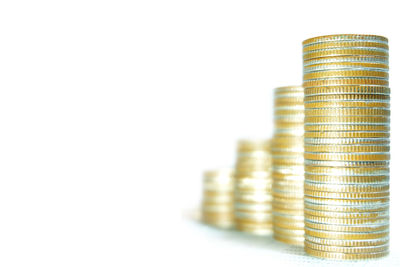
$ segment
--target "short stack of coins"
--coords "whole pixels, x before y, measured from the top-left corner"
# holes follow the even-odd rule
[[[369,35],[354,35],[350,34],[325,36],[308,39],[303,42],[305,124],[304,142],[305,174],[304,194],[305,236],[305,250],[308,254],[322,258],[345,259],[362,259],[383,257],[388,254],[389,234],[389,156],[390,90],[388,86],[388,41],[385,37]]]
[[[270,141],[262,140],[243,140],[238,143],[237,159],[235,172],[234,193],[234,206],[235,226],[238,230],[249,233],[259,235],[266,235],[272,233],[272,201],[271,188],[272,184],[271,171],[271,166]]]
[[[304,186],[304,159],[303,155],[304,151],[303,141],[304,129],[304,91],[302,87],[298,86],[283,87],[276,88],[274,98],[274,115],[275,127],[271,150],[273,163],[272,172],[273,183],[272,187],[273,201],[273,235],[276,240],[293,245],[303,245],[304,243]]]
[[[205,171],[203,177],[203,190],[202,213],[202,221],[211,225],[222,228],[229,228],[233,226],[234,219],[233,214],[233,192],[234,188],[233,177],[233,170],[229,169],[221,169],[219,170]]]

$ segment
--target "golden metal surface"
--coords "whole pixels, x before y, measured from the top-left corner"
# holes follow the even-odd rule
[[[375,42],[367,41],[369,42],[363,41],[335,41],[331,42],[323,42],[315,43],[305,46],[303,49],[304,52],[309,52],[309,51],[325,49],[332,48],[353,47],[373,47],[387,49],[389,48],[387,43],[379,42]]]
[[[306,89],[311,87],[332,86],[354,85],[369,86],[373,85],[380,86],[385,86],[385,87],[389,85],[389,83],[387,79],[368,78],[362,78],[355,77],[351,78],[334,78],[319,80],[313,80],[303,81],[303,87]]]
[[[311,45],[315,43],[336,42],[358,42],[362,41],[369,42],[378,42],[386,44],[388,43],[388,39],[386,37],[377,35],[352,34],[336,34],[332,35],[325,35],[311,38],[307,39],[302,42],[303,46],[307,46]]]

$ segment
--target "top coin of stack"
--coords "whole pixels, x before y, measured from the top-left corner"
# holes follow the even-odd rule
[[[218,170],[206,171],[203,177],[203,191],[202,214],[202,219],[205,223],[222,228],[229,228],[233,226],[233,170],[229,169],[222,169]]]
[[[272,210],[271,201],[272,203],[271,188],[272,181],[271,174],[271,165],[270,142],[263,140],[259,141],[253,140],[243,140],[238,142],[238,150],[235,174],[235,180],[234,207],[235,225],[238,230],[254,234],[261,235],[270,234],[272,231]]]
[[[370,35],[356,35],[349,34],[324,36],[308,39],[303,42],[304,75],[303,86],[305,90],[305,137],[304,141],[305,175],[304,193],[305,203],[305,249],[308,254],[324,258],[347,259],[361,259],[381,257],[388,254],[389,226],[389,156],[390,90],[388,86],[388,41],[385,37]]]
[[[303,88],[299,86],[289,86],[275,89],[274,119],[275,123],[274,137],[272,143],[272,147],[273,169],[272,173],[273,181],[272,189],[273,199],[273,222],[274,238],[278,240],[289,244],[300,245],[304,245],[304,218],[303,214],[304,206],[304,196],[303,192],[304,176],[303,138],[304,130],[304,102],[303,104],[304,93]]]

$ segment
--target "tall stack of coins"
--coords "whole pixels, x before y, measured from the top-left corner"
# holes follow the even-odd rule
[[[202,219],[205,223],[222,228],[229,228],[233,226],[234,219],[233,214],[233,192],[234,188],[233,181],[233,170],[229,169],[222,169],[220,170],[205,171],[203,178],[203,191],[202,214]]]
[[[304,159],[303,155],[304,151],[303,141],[304,129],[304,102],[303,104],[304,93],[303,88],[299,86],[293,86],[289,87],[281,87],[275,89],[275,101],[274,113],[275,129],[272,144],[273,172],[272,170],[273,183],[272,187],[273,201],[273,234],[275,239],[289,244],[300,245],[304,245],[304,217],[303,213],[304,207]]]
[[[271,187],[272,183],[271,172],[271,168],[270,141],[241,140],[238,144],[238,151],[235,174],[234,214],[235,218],[235,225],[237,229],[246,232],[259,235],[264,235],[272,233],[272,202]]]
[[[388,78],[388,41],[385,37],[369,35],[350,35],[325,36],[308,39],[303,42],[305,105],[305,182],[304,186],[305,210],[305,250],[308,254],[323,258],[346,259],[361,259],[382,257],[388,254],[389,226],[389,124],[390,117]]]

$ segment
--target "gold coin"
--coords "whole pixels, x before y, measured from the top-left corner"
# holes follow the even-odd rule
[[[273,162],[274,160],[274,165],[287,166],[299,165],[303,165],[304,164],[304,160],[305,159],[296,157],[297,158],[290,159],[283,157],[277,158],[279,157],[274,157]]]
[[[389,210],[383,211],[379,211],[371,212],[373,211],[363,212],[348,212],[326,211],[322,211],[305,208],[304,213],[306,218],[309,215],[313,216],[329,218],[339,218],[348,219],[355,218],[353,219],[374,218],[379,218],[388,217],[389,215]]]
[[[379,224],[373,225],[375,224],[367,225],[362,224],[358,225],[346,225],[328,224],[314,223],[306,220],[303,224],[309,228],[321,230],[326,231],[350,232],[369,232],[387,230],[389,229],[389,223],[383,224]]]
[[[308,117],[315,116],[358,116],[390,116],[390,109],[384,108],[377,108],[369,107],[365,108],[361,107],[333,107],[331,108],[307,108],[305,111],[305,116],[310,116]]]
[[[363,124],[359,125],[339,124],[335,124],[321,125],[315,124],[317,125],[305,125],[304,127],[305,131],[310,132],[318,132],[323,131],[328,132],[349,131],[362,131],[373,132],[387,131],[391,130],[389,124],[385,125],[373,125]]]
[[[363,205],[367,206],[369,205],[373,206],[379,204],[389,203],[389,197],[371,198],[349,199],[341,198],[323,198],[305,195],[304,198],[305,203],[319,204],[324,205]]]
[[[304,237],[299,237],[283,236],[276,233],[274,233],[273,236],[275,240],[288,244],[298,246],[303,246],[304,242]]]
[[[332,62],[330,63],[316,64],[304,66],[303,69],[303,73],[314,73],[322,71],[335,70],[360,70],[377,71],[381,71],[388,72],[389,70],[389,66],[378,62],[374,63],[360,62]]]
[[[362,184],[387,184],[389,181],[389,170],[387,170],[387,175],[380,175],[364,176],[358,175],[360,176],[349,176],[345,175],[346,171],[342,172],[344,175],[317,174],[313,174],[307,173],[305,175],[305,180],[308,182],[313,182],[325,184],[339,184],[343,183],[356,184],[364,185]]]
[[[300,193],[303,192],[303,188],[304,188],[303,184],[299,185],[286,185],[282,186],[282,185],[275,184],[272,186],[272,190],[279,193],[280,192],[287,192],[291,193],[292,192],[296,192]]]
[[[362,224],[368,225],[375,224],[384,224],[389,222],[389,217],[367,218],[345,218],[323,217],[315,216],[308,214],[306,214],[304,218],[305,221],[309,221],[314,223],[329,224],[349,225]]]
[[[388,57],[389,55],[388,51],[386,49],[374,48],[351,48],[353,47],[346,48],[342,47],[344,48],[335,48],[313,51],[307,52],[303,52],[303,59],[304,61],[313,59],[318,58],[332,56],[369,56],[384,57]]]
[[[302,160],[303,155],[304,151],[304,148],[298,146],[296,149],[296,147],[283,149],[273,149],[272,154],[272,160],[274,164],[274,159],[281,159],[285,158],[289,159],[296,160],[300,158]]]
[[[295,122],[297,123],[289,122],[275,121],[275,127],[278,128],[288,129],[297,128],[301,128],[301,127],[303,124],[303,122]]]
[[[331,144],[340,145],[352,145],[356,144],[363,145],[387,145],[391,142],[389,138],[305,138],[304,140],[304,144],[309,145],[333,145]]]
[[[303,76],[304,81],[308,80],[325,79],[329,78],[348,77],[364,77],[379,78],[383,78],[388,79],[388,73],[385,71],[378,71],[358,70],[325,70],[327,71],[322,71],[309,73],[305,73]]]
[[[290,180],[278,179],[273,181],[273,187],[282,188],[282,189],[287,188],[296,188],[301,187],[302,189],[304,185],[304,181],[302,180]]]
[[[303,88],[300,86],[285,86],[281,87],[278,87],[274,89],[275,94],[283,94],[290,93],[288,94],[295,93],[301,93],[303,92]]]
[[[307,235],[305,235],[305,240],[315,243],[324,245],[335,246],[355,247],[362,246],[376,246],[381,245],[388,244],[389,240],[389,236],[386,236],[382,238],[372,239],[354,240],[338,239],[334,239],[320,238]]]
[[[345,86],[324,86],[308,88],[304,88],[304,101],[309,101],[310,97],[319,95],[323,96],[334,95],[339,95],[337,96],[346,95],[342,98],[346,99],[347,95],[355,95],[359,97],[363,95],[375,95],[379,96],[382,95],[386,97],[390,95],[390,87],[375,86],[351,85]]]
[[[389,183],[385,184],[380,184],[376,185],[366,184],[367,185],[359,184],[356,185],[352,184],[330,184],[314,183],[310,183],[307,179],[304,184],[304,190],[312,190],[330,192],[377,192],[388,191],[389,189]],[[275,186],[274,184],[273,189]]]
[[[274,102],[274,106],[277,107],[286,107],[301,108],[301,103],[302,105],[304,96],[294,97],[285,97],[281,96],[279,97],[275,97]]]
[[[363,145],[359,144],[349,145],[329,145],[323,144],[325,145],[305,145],[304,147],[305,151],[310,152],[334,152],[338,153],[341,152],[346,153],[367,152],[389,152],[391,146],[387,145]]]
[[[339,132],[305,132],[304,135],[305,138],[389,138],[391,133],[387,132],[360,132],[362,131],[356,132],[341,132],[337,131]]]
[[[298,203],[290,203],[274,201],[272,205],[273,211],[279,213],[283,213],[288,211],[292,212],[290,211],[298,212],[295,214],[299,214],[303,212],[304,206],[303,199],[300,199],[296,202]]]
[[[356,199],[381,198],[385,198],[389,196],[389,191],[377,192],[328,192],[312,190],[309,190],[305,188],[304,191],[304,196],[308,196],[333,199]],[[273,192],[273,195],[277,193]]]
[[[322,153],[304,151],[304,159],[308,160],[335,161],[385,161],[390,159],[390,154],[386,152],[370,152],[360,153],[362,152],[356,153]]]
[[[237,221],[235,224],[235,228],[240,231],[242,231],[250,234],[264,236],[272,234],[272,224],[254,224],[250,223],[242,222]]]
[[[235,202],[250,203],[268,203],[268,202],[272,203],[272,196],[270,192],[262,192],[257,194],[255,193],[245,194],[236,192],[235,196],[234,197]]]
[[[303,68],[306,69],[311,66],[317,65],[336,64],[348,63],[373,64],[382,64],[389,68],[389,66],[388,57],[372,56],[366,56],[349,55],[345,56],[329,56],[317,58],[306,60],[303,61]]]
[[[388,80],[386,79],[370,78],[353,77],[355,78],[332,78],[320,80],[315,80],[303,81],[303,86],[307,91],[307,88],[313,87],[330,86],[338,86],[351,85],[370,86],[374,85],[379,86],[388,86],[389,84]]]
[[[353,232],[341,232],[327,231],[317,230],[305,227],[305,234],[309,236],[319,237],[320,238],[336,239],[353,240],[351,239],[361,240],[368,239],[366,240],[380,238],[384,237],[389,236],[389,231],[387,230],[380,231],[374,232],[359,232],[361,233]]]
[[[378,175],[386,175],[389,169],[389,161],[329,161],[309,160],[305,160],[304,165],[305,163],[305,168],[306,172],[313,174],[332,174],[339,173],[343,174],[343,171],[349,173],[343,175],[364,175],[362,176],[369,175],[373,176]],[[318,167],[331,168],[329,169],[323,169],[324,171],[328,171],[328,173],[314,172],[316,171],[321,171],[317,169],[312,170],[313,167]],[[331,169],[334,167],[336,169]]]
[[[375,161],[349,161],[343,160],[345,161],[324,160],[315,160],[305,159],[304,163],[306,167],[307,166],[311,166],[316,167],[320,166],[325,167],[341,167],[356,168],[360,168],[360,170],[365,170],[365,168],[374,168],[374,171],[376,170],[380,167],[389,167],[389,161],[387,160]],[[373,175],[374,172],[370,175]]]
[[[358,42],[362,41],[367,42],[378,42],[386,44],[388,43],[388,39],[385,37],[376,35],[372,35],[350,34],[336,34],[334,35],[327,35],[315,37],[307,39],[302,42],[303,46],[303,47],[311,45],[316,43],[335,42]]]
[[[389,116],[344,116],[330,117],[316,116],[314,117],[306,116],[304,122],[306,125],[321,124],[365,124],[384,125],[389,124],[390,120]]]
[[[353,47],[373,47],[382,48],[388,50],[388,47],[389,48],[387,43],[366,41],[332,41],[328,42],[323,42],[315,43],[305,46],[303,49],[304,52],[309,52],[309,51],[325,49],[332,48]]]
[[[298,221],[300,220],[294,220],[291,222],[282,222],[279,220],[273,219],[273,225],[274,229],[276,227],[287,229],[298,230],[302,230],[304,235],[304,220]]]
[[[348,254],[349,253],[353,254],[362,253],[369,253],[380,252],[388,250],[389,246],[388,244],[381,245],[377,246],[369,246],[353,247],[333,246],[328,246],[314,243],[307,241],[305,241],[305,246],[306,246],[312,249],[320,251],[333,252],[340,253],[344,253]]]
[[[384,203],[380,204],[380,203],[373,205],[331,205],[315,204],[307,202],[304,203],[304,208],[315,210],[323,211],[338,212],[370,212],[383,211],[387,211],[389,208],[389,203]],[[275,203],[273,203],[274,207]]]
[[[340,99],[334,99],[336,98],[340,98],[335,95],[328,95],[330,99],[322,100],[324,99],[312,102],[306,102],[305,105],[306,110],[313,109],[336,108],[374,108],[389,109],[390,105],[389,100],[362,100],[356,99],[358,100],[347,100],[343,101]]]
[[[273,227],[274,234],[275,233],[282,236],[287,236],[300,237],[304,238],[304,230],[302,229],[291,229],[281,228],[275,225]]]
[[[292,137],[288,137],[274,137],[272,141],[272,149],[280,148],[284,148],[301,147],[303,143],[303,137],[296,136]]]
[[[286,172],[281,172],[280,170],[275,168],[277,166],[275,166],[272,174],[274,181],[280,180],[297,182],[303,182],[304,180],[304,167],[301,165],[300,164],[298,170],[294,169],[295,168],[285,170],[287,168],[283,168],[285,171]]]
[[[293,191],[279,191],[276,189],[272,191],[273,198],[274,197],[284,198],[288,198],[301,199],[303,196],[303,192],[301,190]]]
[[[293,106],[289,107],[288,106],[280,107],[275,107],[274,111],[274,115],[276,116],[280,116],[285,117],[283,116],[292,117],[297,117],[301,116],[304,110],[304,105],[295,105],[297,106]]]
[[[280,209],[273,209],[273,219],[275,222],[279,221],[279,223],[284,224],[291,224],[295,222],[303,222],[304,220],[304,215],[302,211],[303,210],[287,209],[284,210]],[[278,219],[282,217],[285,217],[285,220]],[[303,219],[298,219],[301,217]]]
[[[273,219],[274,221],[278,221],[282,223],[291,223],[296,221],[296,222],[300,221],[304,221],[304,215],[302,211],[301,210],[300,214],[296,215],[290,214],[286,214],[274,212],[273,215]]]

